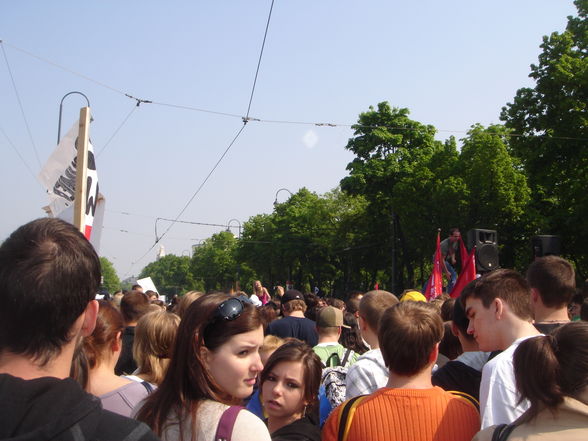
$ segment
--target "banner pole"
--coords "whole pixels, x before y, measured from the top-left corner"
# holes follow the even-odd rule
[[[86,209],[87,187],[88,151],[89,135],[90,111],[90,107],[82,107],[80,111],[78,138],[76,141],[77,154],[76,167],[76,186],[74,204],[74,226],[85,235],[85,217]]]

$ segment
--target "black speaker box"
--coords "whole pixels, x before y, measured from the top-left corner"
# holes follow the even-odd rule
[[[561,251],[561,239],[559,236],[551,235],[538,235],[531,238],[533,254],[534,257],[540,257],[550,255],[560,255]]]
[[[472,229],[467,232],[467,245],[470,250],[475,246],[476,248],[476,271],[479,273],[483,273],[491,271],[499,267],[498,245],[497,240],[497,232],[494,230],[476,229]]]

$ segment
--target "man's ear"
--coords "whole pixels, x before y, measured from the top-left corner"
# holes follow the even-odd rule
[[[81,330],[81,335],[84,337],[91,335],[94,330],[96,322],[99,306],[98,302],[95,300],[91,300],[82,314],[83,314],[83,318]]]
[[[438,360],[439,352],[439,348],[440,342],[439,342],[435,344],[430,354],[429,359],[429,363],[436,363],[437,358]]]
[[[538,302],[539,298],[539,293],[537,289],[535,288],[531,288],[531,300],[533,304],[536,304]]]
[[[491,307],[495,308],[495,318],[499,320],[503,317],[505,310],[506,305],[505,304],[502,299],[498,298],[495,298]]]

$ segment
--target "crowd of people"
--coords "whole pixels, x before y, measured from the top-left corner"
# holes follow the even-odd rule
[[[398,295],[382,290],[348,292],[345,301],[278,287],[270,291],[256,280],[250,292],[187,292],[168,306],[152,291],[143,292],[140,286],[96,301],[101,276],[99,258],[87,240],[71,224],[55,219],[40,219],[19,227],[0,247],[0,439],[37,440],[164,440],[168,441],[249,440],[353,441],[366,440],[588,440],[588,302],[577,288],[573,265],[559,256],[536,258],[523,275],[511,269],[496,269],[469,283],[456,299],[445,295],[430,302],[416,289]]]

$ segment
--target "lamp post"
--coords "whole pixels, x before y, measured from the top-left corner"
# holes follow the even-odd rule
[[[278,200],[277,197],[280,191],[287,191],[290,195],[291,198],[293,195],[293,193],[289,190],[285,188],[281,188],[276,191],[274,203],[273,202],[274,207],[278,204]]]
[[[230,219],[227,223],[227,232],[231,232],[230,227],[231,229],[231,223],[233,222],[237,222],[238,226],[238,236],[237,236],[240,240],[241,234],[241,230],[242,226],[240,221],[237,219]]]
[[[73,94],[77,94],[81,95],[86,99],[87,103],[87,107],[91,107],[90,106],[89,100],[86,95],[80,92],[76,91],[72,91],[63,96],[60,102],[59,112],[58,129],[58,135],[57,144],[59,144],[60,140],[61,129],[62,115],[63,102],[66,97]],[[92,117],[91,122],[93,119]]]

